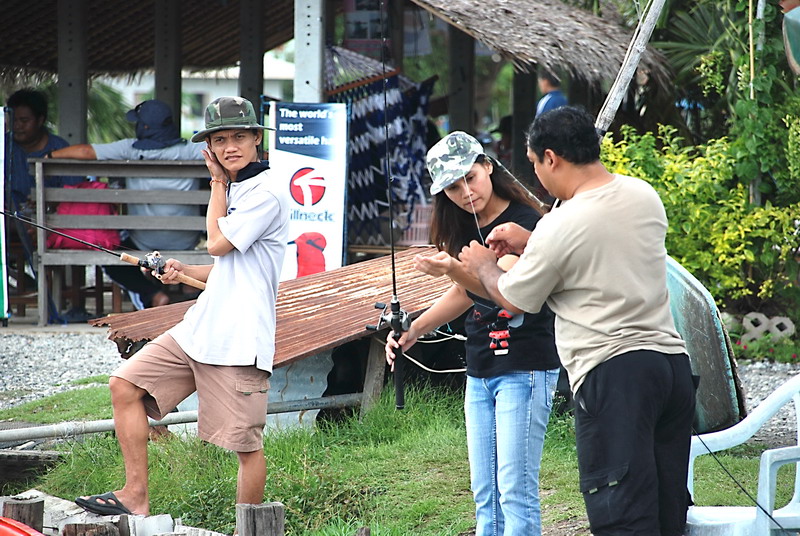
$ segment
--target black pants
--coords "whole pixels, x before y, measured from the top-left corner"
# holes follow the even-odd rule
[[[651,351],[636,351],[616,356],[591,370],[575,397],[575,420],[580,482],[593,535],[679,536],[683,534],[689,497],[686,486],[692,425],[695,407],[695,388],[688,357],[684,354],[669,355]]]

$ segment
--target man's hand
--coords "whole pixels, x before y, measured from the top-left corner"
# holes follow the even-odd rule
[[[521,254],[524,249],[531,234],[531,232],[517,224],[509,222],[496,226],[489,234],[486,239],[487,246],[499,257],[508,254]]]
[[[216,179],[223,182],[227,182],[227,177],[223,168],[219,162],[215,154],[211,151],[210,146],[205,149],[201,150],[207,167],[210,173],[212,180]]]
[[[452,258],[449,254],[443,251],[440,251],[435,254],[430,256],[416,255],[414,259],[414,265],[415,269],[422,272],[435,277],[446,275],[451,271],[456,260]]]
[[[177,260],[170,258],[165,262],[164,273],[156,277],[164,284],[180,284],[177,280],[178,274],[184,272],[184,264]]]
[[[481,245],[476,241],[472,241],[469,245],[464,247],[459,255],[459,259],[466,270],[479,279],[481,284],[491,300],[513,314],[518,314],[524,312],[510,303],[500,292],[498,286],[498,281],[504,272],[498,265],[497,257],[494,251]]]
[[[459,255],[459,259],[467,271],[480,279],[480,272],[487,267],[497,268],[497,255],[491,250],[472,240],[468,246],[463,247]]]

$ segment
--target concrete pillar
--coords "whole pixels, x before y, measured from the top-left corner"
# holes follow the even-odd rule
[[[88,86],[87,22],[88,4],[87,0],[63,0],[57,2],[58,18],[58,43],[59,135],[71,144],[85,143],[87,139]]]
[[[240,62],[239,95],[251,101],[258,111],[260,97],[263,92],[264,78],[264,15],[265,3],[261,0],[240,0]]]
[[[473,38],[456,27],[448,25],[449,37],[450,87],[449,92],[448,107],[450,123],[450,131],[461,130],[471,134],[475,134],[475,92],[474,88],[475,64],[475,44]]]
[[[161,100],[171,107],[173,114],[173,120],[180,131],[181,126],[182,78],[181,74],[182,60],[180,0],[160,0],[155,3],[155,33],[154,37],[155,47],[155,98]]]
[[[295,0],[295,65],[294,102],[316,103],[324,102],[324,85],[325,23],[326,15],[325,0]]]

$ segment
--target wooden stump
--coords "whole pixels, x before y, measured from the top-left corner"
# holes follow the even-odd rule
[[[355,536],[370,536],[371,534],[371,529],[368,527],[360,527],[357,532]]]
[[[44,499],[39,498],[35,499],[19,499],[12,498],[4,500],[2,512],[3,517],[9,518],[22,523],[40,532],[43,530],[44,508]]]
[[[285,509],[283,504],[279,502],[274,502],[255,505],[253,504],[236,504],[236,526],[239,536],[284,536],[285,532]]]
[[[61,534],[61,536],[119,536],[119,529],[113,523],[107,522],[103,522],[99,523],[82,523],[68,524],[63,527]]]

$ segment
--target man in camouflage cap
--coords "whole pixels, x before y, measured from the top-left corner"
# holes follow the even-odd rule
[[[196,143],[204,141],[212,132],[229,129],[240,129],[244,130],[255,129],[272,129],[259,124],[252,104],[247,99],[240,97],[222,97],[210,102],[205,111],[205,120],[206,128],[193,135],[191,141]]]
[[[430,190],[431,195],[436,195],[467,175],[479,156],[485,154],[483,147],[475,138],[462,131],[454,131],[438,142],[428,151],[426,159],[429,173],[432,179],[432,184]]]
[[[203,157],[211,175],[211,189],[207,215],[207,249],[214,258],[214,265],[191,266],[169,258],[161,280],[172,285],[180,272],[205,282],[206,288],[178,324],[139,351],[112,374],[110,384],[116,429],[125,464],[126,484],[120,491],[78,498],[76,502],[85,509],[103,515],[129,513],[149,515],[147,446],[148,416],[159,420],[196,390],[198,402],[198,437],[237,453],[239,464],[236,503],[262,503],[266,479],[266,463],[263,453],[263,429],[266,419],[267,397],[275,347],[275,303],[286,244],[289,207],[284,187],[271,176],[268,163],[257,158],[264,127],[257,122],[251,102],[239,97],[223,97],[212,102],[206,110],[206,128],[192,137],[192,141],[206,141]]]

